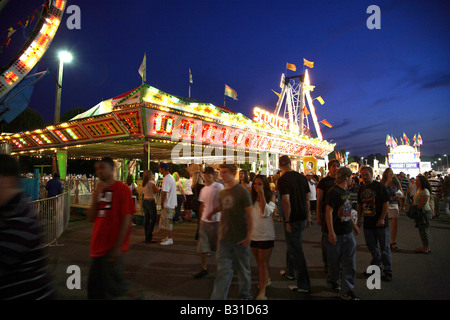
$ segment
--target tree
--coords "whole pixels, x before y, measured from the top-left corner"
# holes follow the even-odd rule
[[[28,108],[18,116],[10,123],[2,123],[2,132],[13,133],[21,132],[26,131],[30,131],[44,128],[46,125],[44,120],[40,114],[36,111],[28,107]]]
[[[83,107],[77,107],[70,109],[63,113],[60,119],[61,122],[65,122],[68,121],[79,114],[84,113],[82,112],[88,111]]]

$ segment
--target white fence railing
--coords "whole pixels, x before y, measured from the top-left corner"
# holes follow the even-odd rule
[[[56,244],[59,238],[67,227],[69,222],[70,214],[70,192],[65,192],[57,196],[31,202],[32,207],[41,223],[42,233],[42,245],[45,246]]]

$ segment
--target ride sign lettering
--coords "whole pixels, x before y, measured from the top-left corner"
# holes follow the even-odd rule
[[[254,107],[253,112],[254,116],[253,121],[258,122],[262,122],[279,129],[285,131],[289,130],[288,129],[288,120],[284,118],[275,115],[269,112],[258,107]]]

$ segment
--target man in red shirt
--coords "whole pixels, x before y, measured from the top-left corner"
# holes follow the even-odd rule
[[[130,285],[123,277],[123,254],[129,250],[129,239],[132,216],[136,211],[135,206],[130,189],[127,185],[114,179],[114,161],[109,157],[105,157],[95,163],[96,174],[99,179],[92,197],[92,202],[91,207],[88,213],[88,220],[94,223],[92,236],[90,246],[90,254],[92,261],[89,274],[88,283],[88,299],[109,299],[120,296],[130,295]]]

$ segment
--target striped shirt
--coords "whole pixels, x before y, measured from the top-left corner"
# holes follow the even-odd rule
[[[434,195],[439,195],[441,190],[441,182],[438,178],[434,177],[435,178],[430,178],[429,181],[431,189],[431,194]]]
[[[410,180],[406,177],[404,177],[401,181],[401,186],[404,194],[406,194]]]
[[[18,193],[5,205],[0,207],[0,299],[21,299],[36,300],[53,298],[53,291],[48,273],[46,262],[47,257],[41,244],[41,234],[40,225],[34,212],[32,211],[28,200],[23,193]]]

